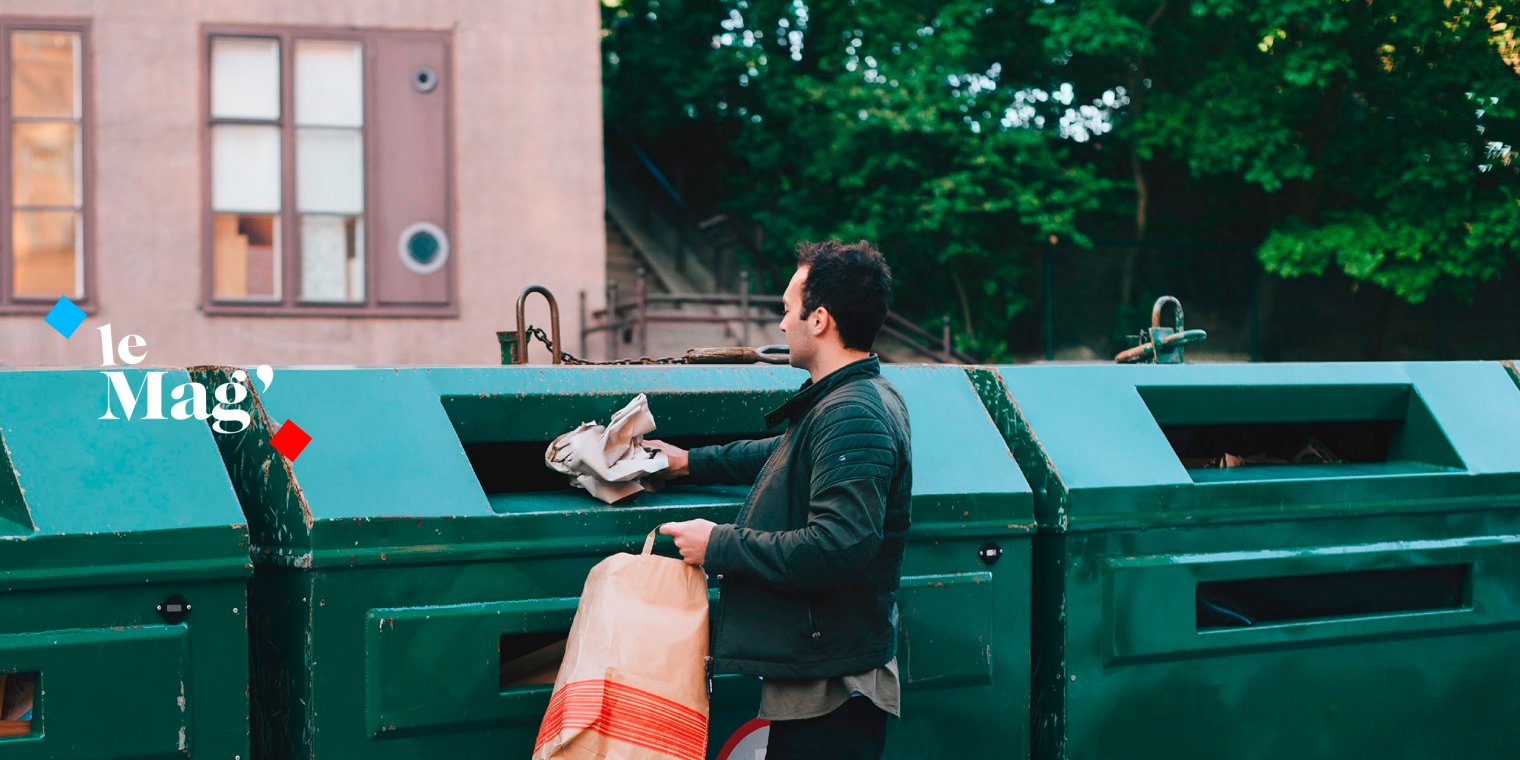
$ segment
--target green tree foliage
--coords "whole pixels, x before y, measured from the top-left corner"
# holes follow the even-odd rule
[[[1159,226],[1173,237],[1203,237],[1224,230],[1247,231],[1268,270],[1284,276],[1319,275],[1334,267],[1415,303],[1442,285],[1459,290],[1496,275],[1520,253],[1520,161],[1513,160],[1520,91],[1520,56],[1512,12],[1487,2],[1442,0],[1067,0],[899,2],[880,0],[605,0],[607,115],[645,137],[696,129],[719,136],[731,157],[728,207],[765,225],[775,258],[789,257],[792,241],[832,237],[873,239],[887,251],[902,283],[896,298],[912,314],[953,310],[971,349],[991,358],[1006,356],[1012,320],[1028,303],[1027,265],[1051,238],[1083,244],[1090,235],[1144,238]],[[1170,228],[1149,210],[1154,195],[1208,194],[1209,229]],[[1185,166],[1186,183],[1155,186],[1157,165]]]
[[[644,134],[671,128],[671,113],[732,129],[731,152],[742,164],[730,189],[732,207],[764,225],[775,258],[790,257],[793,242],[829,237],[870,239],[887,251],[900,284],[895,302],[913,314],[952,308],[982,354],[999,355],[1006,351],[1004,328],[1027,303],[1019,284],[1031,253],[1053,236],[1082,240],[1081,215],[1095,211],[1112,188],[1055,128],[1076,97],[1057,83],[1059,65],[1028,45],[1027,19],[978,2],[813,2],[765,0],[676,4],[651,0],[614,8],[607,83],[610,115]],[[691,18],[711,19],[710,26],[687,27]],[[1123,96],[1108,92],[1109,108],[1117,108]]]
[[[1520,81],[1507,13],[1490,3],[1413,0],[1393,2],[1302,0],[1245,3],[1236,0],[1201,0],[1185,7],[1187,15],[1156,25],[1178,42],[1177,32],[1209,43],[1185,73],[1174,66],[1158,73],[1148,108],[1128,127],[1143,153],[1165,152],[1186,162],[1196,176],[1230,176],[1266,191],[1277,211],[1259,253],[1268,270],[1284,276],[1319,275],[1332,267],[1417,303],[1443,284],[1460,292],[1496,275],[1520,253],[1520,162],[1514,161]]]

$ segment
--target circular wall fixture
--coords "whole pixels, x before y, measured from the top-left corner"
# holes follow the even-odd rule
[[[416,91],[425,93],[430,92],[437,87],[439,80],[437,72],[429,66],[421,66],[414,70],[411,76],[411,84]]]
[[[431,274],[440,270],[447,261],[450,251],[448,238],[441,228],[431,222],[416,222],[405,228],[398,237],[397,246],[397,254],[405,267],[416,274]]]

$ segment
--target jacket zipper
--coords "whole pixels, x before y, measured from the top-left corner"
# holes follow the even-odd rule
[[[781,449],[781,442],[778,442],[777,447],[767,459],[758,473],[752,486],[751,491],[736,517],[735,523],[736,527],[743,527],[743,521],[754,502],[756,489]]]
[[[736,527],[742,528],[744,520],[755,498],[756,489],[783,446],[784,439],[776,447],[758,472],[750,492],[737,515],[734,523]],[[722,603],[722,587],[723,583],[721,575],[717,579],[717,584],[719,591],[719,614],[714,629],[712,638],[714,643],[719,639],[727,613],[727,606]],[[712,657],[709,655],[709,699],[711,696],[711,689]]]

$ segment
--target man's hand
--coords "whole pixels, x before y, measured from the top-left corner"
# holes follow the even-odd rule
[[[706,551],[711,533],[716,524],[703,518],[680,522],[666,523],[660,526],[659,533],[672,536],[683,560],[692,565],[700,566],[704,563]]]
[[[665,453],[669,460],[669,466],[665,469],[653,474],[661,480],[669,480],[689,475],[689,460],[687,451],[662,441],[654,440],[645,440],[642,445],[646,448]]]

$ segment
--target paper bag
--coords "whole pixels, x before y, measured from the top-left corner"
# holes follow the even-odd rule
[[[618,553],[597,564],[588,576],[568,638],[565,654],[535,746],[534,760],[566,759],[701,760],[705,757],[708,715],[705,664],[708,648],[708,598],[704,572],[677,559],[650,554],[656,533],[651,531],[640,555]]]

